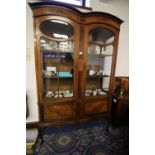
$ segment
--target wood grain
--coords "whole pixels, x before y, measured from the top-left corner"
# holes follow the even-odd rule
[[[73,106],[68,104],[69,105],[62,105],[58,104],[60,105],[50,105],[44,106],[44,115],[45,119],[53,119],[51,118],[58,119],[65,118],[69,118],[73,117]]]

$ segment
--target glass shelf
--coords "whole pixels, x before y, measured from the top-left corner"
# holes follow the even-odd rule
[[[42,50],[44,49],[41,50],[43,54],[47,54],[45,53],[49,54],[54,53],[61,53],[59,54],[64,53],[73,53],[73,49],[71,50],[64,50],[64,51],[56,49],[57,50]]]
[[[52,76],[53,77],[41,76],[46,79],[47,77],[47,79],[51,79],[64,78],[64,79],[67,78],[67,79],[70,78],[69,79],[73,77],[59,77],[57,76],[58,77]]]
[[[89,97],[94,96],[103,96],[108,95],[108,91],[104,89],[87,89],[85,93],[85,96]]]
[[[56,91],[50,90],[46,90],[44,91],[43,92],[43,93],[46,99],[47,98],[53,99],[64,98],[72,98],[73,96],[73,90],[64,90]]]
[[[112,54],[100,54],[88,53],[90,55],[95,56],[93,55],[98,56],[100,56],[100,58],[107,56],[112,56]]]
[[[111,77],[108,75],[87,75],[87,78],[100,78],[107,77]]]

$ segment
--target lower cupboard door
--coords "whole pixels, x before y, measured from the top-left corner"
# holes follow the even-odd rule
[[[73,111],[74,107],[73,109],[73,104],[58,104],[56,105],[45,105],[44,108],[44,120],[59,119],[68,119],[73,118]]]
[[[109,100],[107,99],[105,100],[89,100],[84,102],[83,109],[84,115],[87,115],[96,114],[108,112],[109,108]]]

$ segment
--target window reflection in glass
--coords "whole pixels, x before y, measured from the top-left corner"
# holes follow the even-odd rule
[[[73,36],[74,32],[74,30],[72,26],[66,22],[58,20],[48,20],[44,22],[40,25],[40,31],[45,35],[51,38],[59,40],[61,39],[65,40],[68,39]]]

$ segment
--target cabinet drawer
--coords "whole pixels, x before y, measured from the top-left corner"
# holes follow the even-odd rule
[[[72,118],[73,116],[73,105],[71,104],[67,104],[63,105],[59,104],[57,105],[48,105],[44,106],[44,119],[57,119]]]
[[[106,112],[108,111],[108,100],[104,100],[106,101],[88,101],[84,103],[84,113],[87,114],[94,114]]]

